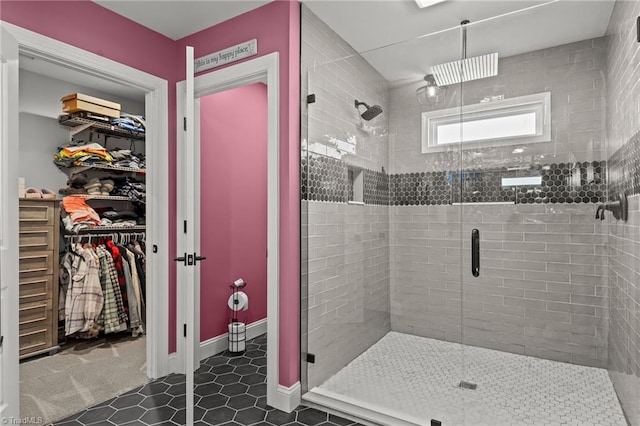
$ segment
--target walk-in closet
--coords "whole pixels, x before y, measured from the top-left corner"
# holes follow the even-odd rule
[[[19,291],[20,404],[22,417],[41,417],[45,425],[147,382],[146,352],[147,306],[146,289],[153,284],[146,280],[146,222],[145,93],[122,84],[64,68],[42,60],[20,56],[19,144],[20,192],[19,211]]]

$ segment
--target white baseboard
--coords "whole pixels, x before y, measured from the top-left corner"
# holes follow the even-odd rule
[[[180,373],[180,374],[184,373],[183,370],[182,366],[180,365],[178,356],[177,352],[174,352],[168,355],[168,362],[169,374],[174,373]]]
[[[292,386],[288,387],[278,385],[277,389],[276,400],[273,405],[273,407],[285,412],[290,413],[296,408],[300,405],[301,399],[301,387],[300,382],[295,382]]]
[[[200,359],[201,361],[228,349],[228,332],[204,341],[200,345]],[[249,340],[259,336],[267,332],[267,318],[249,324],[246,328],[246,339]]]

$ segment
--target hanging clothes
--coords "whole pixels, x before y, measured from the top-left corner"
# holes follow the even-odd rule
[[[62,256],[59,277],[61,300],[59,306],[60,316],[65,322],[65,335],[86,338],[96,337],[100,331],[107,333],[123,332],[129,329],[134,337],[144,333],[145,313],[144,290],[144,251],[139,243],[131,243],[128,247],[115,245],[111,240],[105,240],[96,246],[72,244]]]
[[[66,294],[65,307],[65,335],[69,336],[75,333],[88,333],[97,335],[99,330],[97,320],[103,307],[103,295],[100,283],[96,256],[88,249],[83,248],[81,244],[76,244],[73,249],[77,256],[67,257],[65,266],[68,270],[71,278]]]
[[[100,267],[101,283],[103,287],[105,296],[105,304],[100,318],[106,334],[126,330],[126,314],[125,314],[117,278],[117,274],[111,255],[103,245],[99,245],[96,250],[100,263]]]
[[[112,241],[108,240],[106,243],[106,247],[112,257],[116,272],[117,280],[120,288],[121,298],[121,302],[125,313],[128,319],[129,314],[128,301],[128,295],[126,289],[126,284],[122,262],[122,258],[119,250],[116,246]]]
[[[131,277],[131,294],[129,294],[129,304],[130,312],[134,312],[138,320],[137,325],[137,332],[141,333],[145,332],[142,326],[143,320],[143,316],[141,308],[141,292],[138,271],[135,255],[131,251],[124,247],[122,247],[120,252],[124,252],[128,260]],[[133,313],[131,316],[132,328],[134,328],[133,321]],[[133,333],[137,333],[135,329]]]

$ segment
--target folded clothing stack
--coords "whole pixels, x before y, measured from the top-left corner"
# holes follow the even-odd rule
[[[135,169],[144,170],[146,166],[144,162],[144,154],[134,154],[131,150],[121,149],[117,149],[109,152],[113,160],[112,164],[115,166],[132,168]]]
[[[87,165],[98,163],[109,163],[113,162],[113,158],[106,150],[103,146],[97,143],[90,143],[86,144],[78,145],[71,144],[60,147],[54,157],[54,162],[61,166],[67,167]]]
[[[86,166],[90,166],[98,164],[103,164],[122,167],[126,167],[138,170],[145,170],[146,166],[143,154],[134,154],[131,150],[125,149],[115,149],[111,151],[107,151],[103,146],[97,143],[90,143],[86,144],[70,144],[59,147],[57,152],[54,157],[54,162],[58,165],[63,167]]]
[[[135,203],[139,203],[144,204],[146,201],[146,187],[144,183],[139,182],[134,179],[130,178],[114,178],[115,186],[113,195],[125,196],[131,199]]]
[[[122,112],[120,115],[120,118],[116,118],[111,121],[111,124],[119,127],[123,129],[138,133],[144,133],[146,124],[145,120],[143,116],[130,114]]]
[[[63,222],[67,231],[76,233],[83,229],[90,228],[100,224],[100,217],[96,211],[88,205],[83,197],[73,196],[67,196],[62,199]]]
[[[144,217],[133,211],[126,210],[122,211],[111,210],[109,207],[104,209],[98,209],[101,219],[101,225],[106,226],[129,227],[127,226],[145,225]]]

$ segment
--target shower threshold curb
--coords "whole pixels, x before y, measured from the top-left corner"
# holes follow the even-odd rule
[[[335,411],[335,414],[349,418],[354,418],[359,422],[371,425],[398,426],[424,426],[429,424],[429,421],[422,420],[406,414],[393,410],[386,410],[382,411],[380,407],[363,401],[334,392],[315,387],[302,396],[302,400],[329,411]]]

